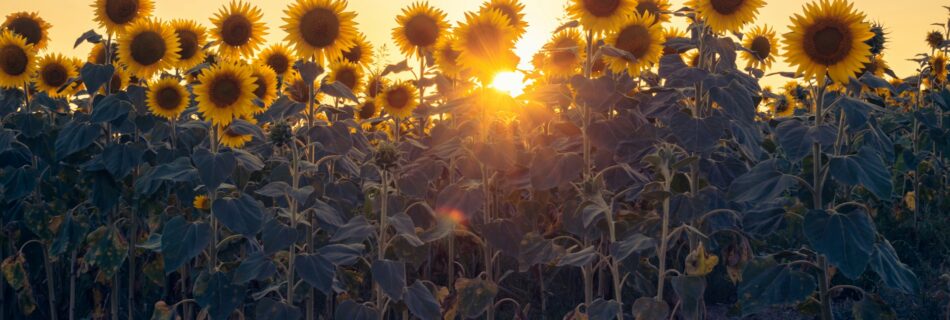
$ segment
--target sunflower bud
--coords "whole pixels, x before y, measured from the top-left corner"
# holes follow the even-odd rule
[[[399,152],[395,145],[391,143],[387,142],[381,142],[378,146],[376,152],[374,156],[374,163],[382,170],[389,171],[397,166],[400,157]]]
[[[279,147],[285,146],[290,143],[293,137],[292,130],[290,126],[287,122],[282,121],[275,123],[269,133],[268,137],[273,144]]]
[[[881,54],[886,47],[887,37],[883,25],[876,23],[874,23],[871,28],[871,32],[875,35],[864,42],[870,46],[872,55],[876,55]]]
[[[940,31],[932,31],[927,34],[926,41],[931,48],[935,50],[941,48],[945,39],[943,35]]]

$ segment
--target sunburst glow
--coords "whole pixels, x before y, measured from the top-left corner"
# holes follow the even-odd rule
[[[524,74],[520,72],[509,71],[507,72],[501,72],[496,75],[489,87],[505,92],[514,97],[522,95],[527,84],[526,83]]]

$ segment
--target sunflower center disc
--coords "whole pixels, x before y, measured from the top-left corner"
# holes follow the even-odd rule
[[[13,45],[9,45],[0,49],[0,66],[5,74],[16,76],[20,75],[26,71],[28,62],[28,55],[20,48]]]
[[[355,87],[357,80],[356,74],[350,69],[341,69],[335,76],[335,80],[346,86],[352,90]]]
[[[333,44],[338,37],[340,32],[340,22],[336,14],[330,10],[322,8],[318,8],[310,11],[301,17],[299,26],[302,37],[309,45],[318,48],[323,48]]]
[[[308,102],[309,94],[309,89],[305,81],[298,79],[292,84],[288,90],[289,91],[291,100],[296,101],[294,102],[304,103]]]
[[[409,94],[405,90],[400,88],[389,92],[390,93],[386,96],[388,104],[389,105],[396,109],[402,109],[408,104],[409,100]]]
[[[439,28],[437,22],[430,17],[421,14],[413,17],[406,23],[404,33],[411,44],[418,47],[428,47],[434,44],[438,37],[439,33]]]
[[[28,44],[32,44],[34,45],[38,43],[42,40],[42,30],[39,24],[35,21],[29,18],[17,18],[7,25],[7,28],[17,34],[23,36]]]
[[[615,46],[619,49],[629,52],[635,57],[639,59],[645,56],[651,44],[651,37],[649,31],[644,26],[634,25],[623,29],[617,38]]]
[[[287,58],[282,55],[278,54],[273,54],[268,56],[266,60],[266,64],[274,70],[277,74],[283,74],[288,71],[289,67],[289,62]]]
[[[140,64],[148,66],[156,63],[162,59],[165,55],[166,51],[165,41],[159,33],[148,31],[135,36],[131,43],[131,55],[134,61]]]
[[[107,0],[105,8],[108,19],[118,24],[124,24],[129,22],[137,16],[139,7],[139,0]]]
[[[255,79],[256,79],[255,84],[256,82],[257,87],[254,92],[255,96],[260,99],[263,99],[266,94],[268,87],[267,83],[263,78],[262,76],[256,76]]]
[[[43,69],[41,73],[42,81],[51,87],[55,87],[57,88],[65,84],[68,80],[68,72],[66,68],[62,65],[58,64],[52,64],[47,66]]]
[[[809,56],[818,62],[825,65],[833,65],[845,59],[850,52],[850,48],[851,40],[850,33],[835,22],[820,22],[806,34],[805,51]]]
[[[342,56],[347,61],[354,63],[360,63],[360,59],[362,55],[362,47],[359,45],[354,45],[353,47],[347,50],[343,51]]]
[[[620,5],[620,0],[584,0],[583,3],[585,9],[592,14],[597,17],[606,17],[610,16],[616,12]]]
[[[211,96],[211,100],[218,108],[228,108],[238,101],[241,92],[240,85],[236,79],[225,77],[212,80]]]
[[[660,14],[660,9],[656,2],[650,1],[640,1],[637,6],[637,12],[643,14],[647,12],[656,17]]]
[[[376,107],[374,102],[370,101],[368,101],[360,108],[359,113],[360,119],[367,119],[371,118],[375,115],[376,111]]]
[[[579,48],[573,48],[577,45],[571,42],[574,42],[570,40],[562,40],[555,44],[555,51],[551,55],[552,62],[559,67],[570,67],[576,61],[577,55],[576,50],[579,50]]]
[[[249,42],[251,37],[252,24],[246,17],[238,15],[232,15],[224,21],[221,30],[222,41],[231,46],[241,46]]]
[[[750,49],[755,53],[760,60],[765,60],[770,56],[771,52],[771,44],[767,38],[759,36],[752,40],[752,44]]]
[[[173,110],[177,108],[180,104],[183,98],[178,91],[172,88],[162,88],[158,93],[156,99],[160,108],[168,110]]]
[[[732,14],[740,9],[745,0],[712,0],[711,4],[714,10],[715,10],[721,14],[726,15]]]
[[[180,59],[185,60],[194,57],[198,50],[198,39],[197,35],[193,32],[186,30],[180,30],[176,32],[180,41]]]

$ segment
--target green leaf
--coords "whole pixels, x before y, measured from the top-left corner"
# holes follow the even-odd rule
[[[616,319],[618,311],[621,311],[621,304],[615,300],[605,300],[602,298],[598,298],[592,302],[590,306],[587,309],[587,315],[589,320],[605,320]]]
[[[101,126],[93,123],[89,123],[77,120],[73,120],[66,124],[59,133],[55,142],[56,159],[61,160],[86,148],[93,144],[101,135]]]
[[[244,284],[252,280],[263,279],[276,272],[276,267],[272,261],[261,252],[255,252],[248,255],[246,258],[242,259],[241,263],[234,272],[234,277],[233,281],[238,284]]]
[[[24,265],[26,261],[24,256],[20,255],[16,255],[5,258],[0,267],[7,282],[16,291],[21,312],[25,315],[30,315],[36,308],[36,302],[33,296],[32,288],[29,281],[29,276]]]
[[[120,269],[128,254],[128,245],[126,241],[116,229],[107,227],[100,227],[99,229],[91,233],[87,237],[88,247],[84,259],[88,263],[99,267],[105,278],[111,278]]]
[[[477,318],[489,308],[493,307],[495,297],[498,292],[498,288],[496,284],[487,280],[459,278],[454,285],[457,293],[459,302],[458,311],[463,318]]]
[[[378,312],[374,309],[364,305],[357,303],[352,300],[346,300],[337,307],[334,316],[334,320],[379,320]]]
[[[406,304],[412,313],[415,316],[423,320],[435,320],[442,319],[442,313],[438,302],[431,292],[420,280],[416,280],[412,285],[407,288],[405,299]]]
[[[863,209],[855,208],[845,213],[831,211],[811,210],[805,215],[804,226],[804,233],[809,242],[817,252],[826,256],[829,262],[838,267],[844,275],[851,279],[858,279],[867,267],[873,252],[876,234],[873,223],[868,215]]]
[[[700,276],[679,276],[671,279],[672,285],[680,300],[681,305],[680,309],[683,315],[687,319],[700,319],[704,305],[703,300],[703,296],[706,286],[705,278]]]
[[[876,196],[879,200],[890,200],[892,193],[892,184],[891,175],[886,165],[879,154],[869,147],[864,147],[855,155],[831,157],[829,165],[832,177],[841,182],[850,185],[862,185]]]
[[[257,302],[257,305],[255,309],[255,313],[256,319],[268,319],[291,320],[298,320],[301,316],[301,310],[295,306],[269,298],[264,298]]]
[[[226,274],[221,272],[217,272],[208,276],[207,282],[203,284],[195,283],[194,290],[195,299],[202,308],[207,308],[208,312],[212,320],[225,320],[229,319],[232,312],[244,301],[245,287],[240,285],[234,284]]]
[[[635,301],[632,307],[632,311],[635,320],[666,320],[670,312],[668,304],[665,301],[657,300],[651,297],[641,297]]]
[[[895,250],[887,239],[883,239],[874,244],[874,251],[871,257],[870,264],[872,270],[879,275],[887,286],[900,291],[909,295],[913,295],[918,293],[920,289],[919,281],[917,277],[909,267],[900,261]]]
[[[311,286],[319,290],[325,294],[332,294],[332,286],[336,271],[335,267],[330,261],[319,255],[302,254],[296,258],[294,265],[297,270],[300,277]]]
[[[396,301],[401,301],[406,288],[406,272],[405,263],[397,261],[385,260],[377,260],[372,263],[371,272],[374,281],[391,300]]]
[[[779,160],[768,160],[759,164],[750,171],[734,180],[730,186],[728,193],[728,198],[733,201],[740,202],[759,203],[771,201],[789,189],[797,184],[797,180],[792,176],[782,173],[779,169],[783,163]]]
[[[112,80],[115,69],[115,67],[111,64],[100,65],[91,63],[87,63],[80,69],[80,77],[88,92],[95,93],[99,91],[99,89]],[[101,37],[91,30],[82,36],[87,36],[96,37]],[[77,40],[79,44],[84,38],[82,37]]]
[[[236,160],[234,154],[229,151],[224,151],[214,154],[207,149],[200,148],[193,154],[193,160],[197,169],[202,182],[209,191],[216,190],[232,173],[236,166]]]
[[[652,250],[656,247],[656,240],[654,239],[639,233],[635,233],[622,240],[617,242],[611,243],[609,248],[610,254],[614,259],[623,260],[632,254],[645,252]]]
[[[95,103],[92,113],[89,120],[94,123],[101,123],[110,122],[108,123],[120,122],[127,118],[133,107],[132,103],[128,99],[127,95],[121,93],[107,96]]]
[[[249,195],[242,193],[239,198],[225,198],[215,200],[212,206],[212,212],[224,226],[233,231],[248,237],[253,237],[261,230],[263,223],[263,209],[261,204]]]
[[[739,303],[742,309],[742,315],[746,316],[760,312],[774,306],[788,306],[800,303],[813,294],[817,287],[816,280],[808,273],[793,269],[785,265],[780,265],[770,256],[751,260],[743,270],[742,281],[737,288]]]
[[[165,224],[162,231],[161,244],[164,272],[168,274],[175,271],[202,252],[212,240],[210,226],[206,223],[192,223],[188,222],[181,216],[176,216]]]
[[[144,148],[130,144],[114,144],[105,148],[101,154],[102,160],[106,170],[116,179],[121,179],[125,177],[137,166],[141,163],[141,159],[145,152]]]

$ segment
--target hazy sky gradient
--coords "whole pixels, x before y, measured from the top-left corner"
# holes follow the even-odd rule
[[[918,53],[928,51],[923,40],[926,32],[935,28],[931,23],[946,21],[949,11],[941,6],[950,4],[948,0],[852,0],[856,7],[866,13],[870,20],[883,22],[890,33],[889,49],[885,52],[887,61],[900,76],[904,77],[915,71],[915,63],[906,61]],[[42,17],[53,24],[51,50],[85,58],[90,44],[85,44],[73,51],[72,46],[75,39],[86,30],[97,27],[93,19],[93,10],[90,6],[95,0],[0,0],[0,12],[4,15],[18,11],[38,11]],[[357,12],[358,28],[367,35],[376,47],[386,45],[389,49],[389,61],[393,62],[402,60],[389,35],[395,25],[394,18],[402,8],[416,0],[349,0],[349,10]],[[551,31],[566,20],[564,7],[569,0],[521,0],[526,6],[527,20],[530,24],[527,35],[517,46],[524,66],[532,55],[548,40]],[[182,18],[194,19],[208,26],[210,16],[230,0],[157,0],[154,15],[163,19]],[[802,5],[810,1],[802,0],[766,0],[770,3],[761,11],[757,22],[772,25],[779,34],[786,32],[790,14],[801,12]],[[293,0],[249,0],[261,8],[269,27],[268,41],[281,41],[285,34],[282,29],[284,10]],[[464,16],[464,12],[477,9],[483,1],[477,0],[429,0],[431,4],[444,10],[452,21],[458,21]],[[787,70],[783,60],[772,70]],[[684,0],[673,0],[674,8],[680,8]],[[682,19],[676,19],[675,24],[682,25]]]

